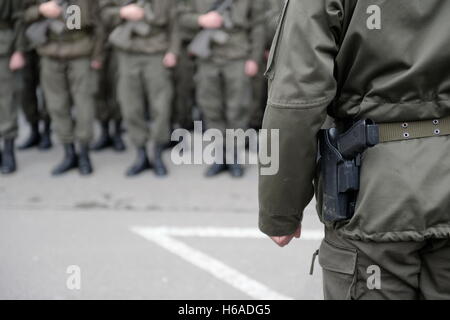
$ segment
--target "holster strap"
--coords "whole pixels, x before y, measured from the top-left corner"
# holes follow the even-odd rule
[[[386,142],[399,141],[406,140],[450,135],[450,116],[440,119],[406,122],[390,123],[379,123],[380,141],[381,143]]]

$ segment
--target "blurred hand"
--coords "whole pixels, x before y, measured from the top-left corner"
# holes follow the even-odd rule
[[[245,66],[245,74],[249,77],[255,77],[257,74],[259,70],[259,67],[257,62],[253,60],[247,60]]]
[[[167,68],[174,68],[177,64],[177,57],[174,53],[168,52],[164,57],[163,61],[163,65]]]
[[[16,71],[21,69],[25,67],[26,62],[25,58],[22,52],[14,52],[10,59],[9,66],[9,67],[11,71]]]
[[[278,246],[283,247],[287,246],[291,241],[292,239],[301,237],[301,226],[299,226],[297,230],[296,230],[294,234],[288,236],[284,236],[272,237],[271,238]]]
[[[202,27],[206,29],[218,29],[222,27],[224,22],[223,18],[218,12],[214,11],[213,11],[206,14],[200,16],[198,20],[198,24]]]
[[[47,18],[54,19],[60,17],[62,14],[62,9],[58,4],[56,1],[49,1],[44,3],[39,6],[39,10],[40,14]]]
[[[144,19],[145,15],[145,10],[141,7],[135,4],[131,4],[126,6],[125,6],[120,9],[120,14],[121,18],[126,20],[133,21],[139,21]]]
[[[102,67],[102,63],[98,60],[92,60],[91,63],[91,68],[95,70],[100,70]]]

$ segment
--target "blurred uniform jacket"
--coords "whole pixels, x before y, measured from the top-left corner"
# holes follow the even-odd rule
[[[355,120],[368,118],[380,123],[438,119],[450,116],[450,36],[448,20],[450,16],[450,0],[397,0],[393,1],[375,0],[287,0],[283,11],[271,51],[267,72],[270,85],[268,103],[263,127],[267,129],[280,129],[280,168],[277,176],[260,176],[260,229],[270,235],[285,235],[293,233],[301,221],[304,210],[314,195],[313,181],[316,175],[317,135],[328,114],[338,120]],[[368,150],[364,155],[361,178],[361,187],[355,215],[345,226],[332,226],[350,238],[380,241],[403,241],[450,237],[450,137],[444,136],[385,143]],[[373,4],[381,9],[381,29],[368,28]]]
[[[138,36],[134,36],[131,42],[131,46],[126,51],[138,53],[146,53],[150,54],[171,52],[177,54],[179,53],[179,34],[176,22],[176,7],[175,0],[147,0],[150,4],[155,18],[150,21],[146,21],[151,27],[151,33],[146,37]],[[126,21],[120,18],[120,9],[124,6],[133,2],[128,0],[99,0],[103,22],[111,24],[107,27],[113,29]]]
[[[68,59],[84,57],[90,57],[94,60],[102,61],[103,57],[104,32],[101,24],[98,1],[88,0],[68,0],[68,5],[76,5],[80,7],[81,11],[81,30],[69,30],[67,27],[61,35],[49,34],[49,42],[37,49],[38,53],[42,56],[55,58]],[[46,2],[46,0],[24,0],[27,8],[24,15],[24,20],[27,26],[35,22],[45,19],[39,12],[39,5]]]
[[[0,0],[0,56],[11,55],[15,51],[23,51],[24,47],[23,26],[21,23],[21,17],[23,6],[23,0]]]
[[[213,44],[212,51],[212,57],[226,60],[231,59],[251,59],[258,62],[261,61],[265,43],[263,23],[254,23],[254,21],[262,18],[265,13],[264,1],[260,0],[256,1],[252,0],[235,0],[231,8],[231,19],[233,25],[231,29],[224,29],[230,36],[229,40],[224,44]],[[181,27],[196,31],[202,30],[198,23],[199,16],[208,12],[217,1],[215,0],[185,0],[185,9],[180,16],[180,23]]]

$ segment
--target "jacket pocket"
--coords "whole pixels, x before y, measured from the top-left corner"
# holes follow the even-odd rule
[[[325,239],[321,245],[319,252],[319,263],[323,269],[324,296],[326,300],[351,300],[354,296],[354,289],[356,285],[357,275],[356,269],[357,257],[357,253],[356,249],[345,248],[334,244]]]
[[[289,4],[289,0],[285,0],[285,3],[281,14],[278,22],[276,32],[274,38],[272,42],[271,49],[269,54],[267,67],[266,70],[265,75],[269,80],[273,79],[274,73],[274,62],[277,51],[278,46],[281,38],[281,34],[285,19],[288,5]]]

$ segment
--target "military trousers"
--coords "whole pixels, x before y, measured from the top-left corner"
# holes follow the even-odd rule
[[[118,98],[117,89],[119,77],[118,63],[118,59],[116,50],[110,49],[106,53],[103,67],[99,74],[99,86],[97,106],[97,119],[101,122],[106,122],[112,120],[118,121],[122,119]]]
[[[47,57],[41,57],[41,82],[48,108],[52,121],[55,132],[63,144],[67,144],[77,142],[81,144],[89,144],[93,136],[93,126],[95,114],[96,98],[98,83],[97,72],[90,67],[90,58],[67,59],[55,59]]]
[[[245,60],[232,60],[219,63],[210,61],[199,61],[198,70],[196,77],[197,83],[196,98],[205,120],[207,127],[221,130],[223,133],[227,129],[246,129],[249,123],[251,96],[251,79],[245,75]]]
[[[119,87],[118,92],[120,105],[127,130],[133,143],[137,147],[144,147],[150,138],[150,129],[146,117],[146,109],[149,104],[150,108],[150,116],[152,120],[151,135],[154,140],[157,144],[164,144],[170,141],[170,125],[173,99],[174,93],[172,77],[172,72],[163,66],[163,54],[146,54],[119,52]]]
[[[21,72],[19,91],[18,93],[20,97],[23,112],[28,123],[32,125],[37,125],[42,120],[49,123],[50,118],[45,103],[45,99],[39,95],[40,77],[40,63],[38,54],[34,51],[25,52],[26,62],[27,62],[24,68]]]
[[[432,239],[416,242],[366,242],[346,239],[334,230],[327,228],[319,252],[319,261],[323,271],[324,297],[329,300],[342,300],[347,299],[362,300],[367,299],[372,300],[387,299],[391,300],[450,299],[450,239]]]
[[[14,88],[15,78],[14,73],[10,71],[9,66],[10,56],[0,56],[0,138],[7,139],[13,139],[17,137],[18,131],[18,124],[17,119],[18,109],[15,103],[14,94]]]
[[[195,73],[195,63],[193,59],[189,54],[187,50],[187,45],[183,45],[178,59],[178,63],[175,69],[175,96],[174,107],[173,122],[183,128],[192,128],[193,124],[193,119],[192,115],[195,96],[195,84],[193,80]]]

